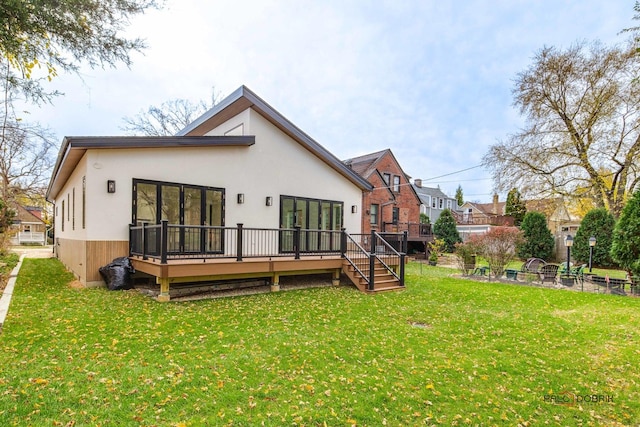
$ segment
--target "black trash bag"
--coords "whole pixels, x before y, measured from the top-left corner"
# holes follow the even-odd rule
[[[128,257],[121,257],[115,259],[107,265],[99,268],[99,271],[109,290],[125,290],[133,288],[133,282],[131,276],[131,274],[135,273],[135,269],[132,266]]]

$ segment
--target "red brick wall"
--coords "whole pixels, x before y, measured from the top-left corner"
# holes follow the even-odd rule
[[[387,222],[386,231],[394,231],[393,226],[389,224],[393,221],[393,207],[399,208],[399,223],[419,223],[419,210],[420,202],[410,184],[406,179],[400,167],[395,160],[390,154],[386,154],[377,164],[377,169],[381,174],[388,173],[392,176],[390,181],[389,190],[379,174],[374,173],[369,177],[369,181],[374,187],[372,192],[364,194],[362,204],[363,216],[362,232],[367,234],[370,233],[372,228],[370,212],[371,203],[380,205],[379,212],[379,218],[376,230],[381,231],[383,222]],[[393,176],[400,176],[400,184],[398,192],[392,192],[393,184]],[[394,195],[396,203],[394,204]]]

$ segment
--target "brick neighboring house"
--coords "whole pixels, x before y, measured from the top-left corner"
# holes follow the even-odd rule
[[[362,219],[362,233],[367,234],[374,230],[381,232],[398,232],[407,230],[410,236],[420,234],[418,229],[420,209],[420,199],[410,182],[410,177],[404,172],[390,149],[387,149],[346,160],[343,162],[375,188],[370,192],[363,192],[362,205],[363,212]],[[417,229],[410,228],[410,225],[415,225]]]

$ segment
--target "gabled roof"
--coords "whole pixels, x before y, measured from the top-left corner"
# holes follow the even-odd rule
[[[89,137],[64,137],[46,194],[46,199],[52,202],[66,182],[82,157],[88,149],[122,149],[147,148],[194,147],[249,146],[255,144],[255,136],[207,136],[201,137],[153,136],[110,136],[93,136]]]
[[[389,148],[381,151],[345,160],[344,164],[351,168],[356,173],[366,179],[367,179],[376,171],[376,167],[380,160],[387,154],[393,155]]]
[[[489,216],[494,215],[504,215],[504,211],[506,202],[497,202],[496,204],[492,203],[483,203],[465,202],[464,206],[471,206],[481,213]],[[497,212],[494,213],[494,208],[497,208]]]
[[[366,180],[343,164],[340,160],[287,119],[248,88],[243,85],[223,100],[176,134],[184,137],[201,136],[245,110],[250,108],[257,112],[267,120],[310,152],[361,189],[367,191],[371,191],[372,187]]]
[[[24,206],[19,204],[15,204],[14,207],[16,214],[14,222],[37,223],[44,223],[44,221],[36,215],[28,208]]]
[[[442,192],[441,188],[425,187],[420,187],[412,184],[414,189],[418,195],[422,198],[422,196],[426,196],[437,197],[447,199],[453,199]]]

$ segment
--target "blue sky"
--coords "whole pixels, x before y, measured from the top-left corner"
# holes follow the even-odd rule
[[[494,0],[352,1],[259,0],[253,1],[167,0],[165,8],[134,19],[127,32],[146,39],[148,47],[143,54],[134,54],[132,68],[82,70],[82,76],[62,75],[51,84],[66,94],[44,108],[30,107],[30,119],[52,128],[61,143],[63,136],[122,135],[123,118],[173,98],[197,100],[209,98],[212,86],[225,95],[244,84],[342,160],[390,147],[406,173],[452,195],[460,183],[467,200],[490,201],[493,188],[489,173],[477,167],[490,145],[517,131],[523,121],[512,105],[511,92],[515,76],[530,65],[532,56],[543,46],[567,47],[579,40],[599,40],[611,45],[624,43],[627,37],[618,32],[639,22],[633,21],[633,1]]]

